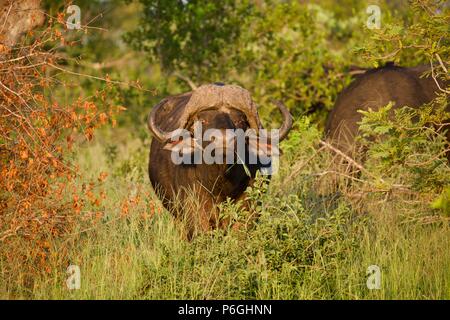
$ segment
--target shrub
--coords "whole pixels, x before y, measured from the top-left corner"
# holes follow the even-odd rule
[[[65,24],[64,16],[60,15],[57,19],[48,19],[43,28],[27,41],[18,43],[11,47],[0,46],[0,238],[0,253],[2,268],[2,277],[8,281],[18,281],[17,285],[31,285],[32,275],[41,271],[49,272],[49,262],[63,263],[67,252],[68,236],[75,225],[84,218],[88,218],[90,213],[82,211],[85,203],[99,203],[99,199],[95,196],[95,184],[90,182],[88,186],[83,187],[77,183],[78,173],[73,161],[74,145],[84,141],[92,140],[95,129],[107,123],[109,118],[117,111],[115,107],[107,105],[105,92],[90,100],[81,97],[67,104],[52,98],[52,87],[67,84],[58,81],[55,73],[65,72],[53,50],[57,45],[69,45],[63,35]],[[53,241],[58,239],[67,240],[56,248]],[[19,265],[23,272],[18,280],[15,272]],[[108,111],[99,110],[98,102]]]

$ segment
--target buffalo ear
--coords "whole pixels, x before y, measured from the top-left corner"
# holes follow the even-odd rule
[[[168,150],[172,152],[176,152],[184,154],[189,154],[193,153],[197,150],[203,150],[202,146],[197,142],[197,139],[190,137],[190,138],[174,141],[170,141],[165,144],[163,148],[164,150]]]

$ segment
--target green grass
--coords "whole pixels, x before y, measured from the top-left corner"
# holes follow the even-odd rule
[[[160,205],[151,188],[146,175],[147,144],[119,132],[116,138],[106,137],[81,148],[78,157],[81,171],[95,179],[102,170],[110,173],[103,187],[107,195],[103,210],[105,215],[95,224],[79,226],[70,251],[68,264],[75,264],[81,267],[81,289],[68,291],[65,283],[67,276],[65,266],[54,266],[49,274],[36,275],[31,287],[10,289],[13,284],[5,277],[0,284],[0,298],[67,299],[450,299],[450,235],[448,221],[435,216],[429,223],[420,217],[430,216],[429,205],[405,202],[399,196],[388,200],[375,197],[356,211],[352,202],[340,192],[326,193],[318,191],[316,172],[327,157],[305,164],[300,173],[286,181],[297,166],[302,166],[314,151],[312,141],[317,133],[311,132],[295,143],[295,135],[290,141],[301,153],[290,152],[290,145],[286,145],[279,175],[273,178],[268,191],[256,187],[249,192],[250,198],[257,199],[262,203],[256,209],[261,215],[257,223],[248,230],[218,230],[196,237],[191,243],[183,239],[183,223],[175,220],[164,210],[159,211]],[[366,285],[367,278],[366,271],[371,264],[381,267],[382,287],[378,290],[369,290]],[[121,216],[121,203],[131,195],[142,195],[126,216]],[[245,218],[245,212],[239,211],[234,204],[225,204],[222,211],[238,219]],[[104,141],[114,141],[118,152],[114,157]]]

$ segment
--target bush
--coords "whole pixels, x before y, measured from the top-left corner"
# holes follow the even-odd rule
[[[76,180],[78,175],[76,166],[73,162],[74,144],[93,139],[94,130],[108,122],[109,116],[105,111],[98,110],[97,102],[103,103],[112,115],[117,110],[107,104],[99,94],[97,101],[80,97],[72,102],[64,103],[52,98],[52,88],[57,82],[56,72],[66,71],[60,66],[57,56],[47,47],[66,43],[61,31],[66,25],[61,15],[60,22],[50,19],[45,24],[42,30],[27,42],[19,42],[12,47],[0,46],[0,173],[2,177],[0,181],[0,260],[2,266],[2,278],[14,286],[26,285],[30,286],[33,275],[42,271],[50,272],[50,265],[56,261],[61,264],[65,262],[67,252],[68,236],[81,219],[88,217],[89,213],[83,212],[84,204],[99,201],[95,197],[93,187],[82,187]],[[53,242],[57,239],[66,240],[56,247]],[[18,267],[25,272],[19,276],[16,271]]]

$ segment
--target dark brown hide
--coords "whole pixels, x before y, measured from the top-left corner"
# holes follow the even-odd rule
[[[189,213],[188,219],[188,238],[198,229],[205,232],[218,225],[218,215],[214,205],[227,199],[225,198],[237,199],[242,195],[254,176],[259,167],[258,165],[247,165],[251,175],[246,174],[243,165],[211,164],[187,164],[175,165],[171,159],[171,151],[163,149],[165,144],[153,138],[150,151],[149,174],[153,188],[159,193],[165,207],[175,213],[187,214],[174,204],[185,205],[185,200],[189,197],[189,193],[193,192],[201,205],[202,209],[195,213]],[[210,128],[217,129],[241,129],[245,130],[249,128],[249,124],[245,116],[241,111],[231,109],[226,113],[216,110],[204,110],[195,114],[193,121],[202,121],[204,131]],[[162,101],[163,105],[156,115],[156,122],[163,131],[172,131],[178,128],[180,118],[185,112],[185,107],[191,96],[191,92],[167,98]],[[203,148],[209,143],[204,142]]]
[[[370,108],[373,110],[377,110],[391,102],[395,102],[394,108],[399,108],[405,106],[416,108],[434,99],[439,91],[438,86],[431,76],[426,78],[421,78],[424,72],[430,69],[424,66],[412,68],[405,68],[389,65],[384,67],[370,70],[363,74],[356,77],[349,87],[341,92],[328,118],[326,126],[326,132],[329,140],[342,151],[350,154],[355,144],[355,138],[358,133],[358,121],[360,123],[362,116],[357,110],[362,110],[366,111]],[[450,133],[447,134],[450,142]],[[441,88],[446,86],[441,83]]]

